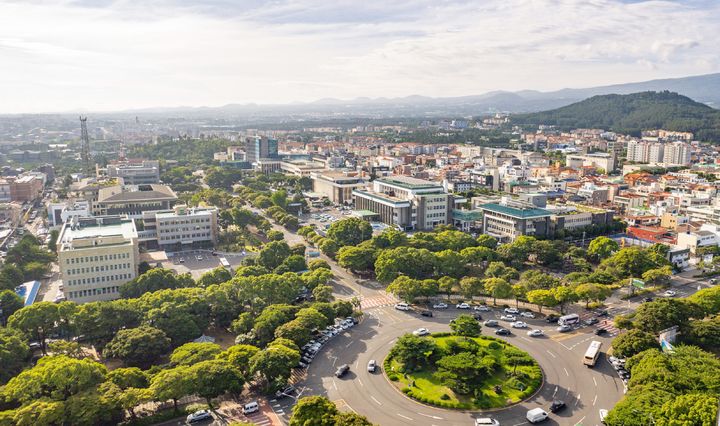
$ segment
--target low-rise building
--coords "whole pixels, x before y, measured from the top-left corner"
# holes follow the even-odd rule
[[[143,212],[138,231],[139,241],[153,248],[157,247],[169,251],[175,251],[193,248],[205,248],[214,246],[217,241],[218,229],[218,209],[214,207],[202,208],[203,207],[189,208],[184,205],[176,205],[173,210]]]
[[[109,163],[106,168],[107,176],[120,179],[121,183],[128,185],[155,184],[160,183],[160,168],[158,160],[125,160],[121,161],[113,161]]]
[[[313,184],[313,192],[324,195],[332,202],[336,204],[352,203],[353,199],[353,190],[363,188],[367,186],[367,181],[359,176],[340,172],[315,172],[310,174]]]
[[[501,241],[512,241],[519,236],[523,235],[536,236],[545,236],[549,234],[550,230],[550,220],[552,213],[545,209],[539,208],[529,203],[516,201],[505,198],[499,203],[491,203],[482,205],[478,208],[483,212],[482,232],[497,238]]]
[[[132,218],[140,218],[143,212],[148,211],[158,211],[171,209],[177,201],[178,197],[169,186],[157,184],[151,184],[149,185],[116,185],[99,189],[97,201],[93,206],[93,213],[95,216],[116,215],[127,215]]]
[[[695,254],[698,248],[714,245],[718,245],[720,241],[715,233],[708,231],[701,230],[694,232],[689,231],[677,234],[677,247],[683,249],[689,249],[691,253]]]
[[[58,238],[58,260],[61,276],[64,286],[63,290],[67,300],[79,303],[115,299],[119,297],[119,286],[137,277],[139,253],[136,228],[133,220],[125,216],[106,216],[94,218],[84,218],[74,217],[63,225]]]
[[[602,169],[605,173],[610,173],[614,171],[616,166],[615,163],[615,159],[613,155],[606,153],[595,153],[591,154],[581,155],[576,154],[568,155],[566,157],[566,166],[574,169],[578,169],[584,167],[593,167],[598,169]]]
[[[59,226],[66,222],[71,218],[75,216],[82,217],[90,217],[92,214],[90,204],[87,200],[75,200],[75,201],[59,203],[49,203],[47,207],[48,221],[49,226]]]
[[[25,175],[17,178],[10,183],[10,196],[12,201],[24,202],[33,201],[41,195],[44,184],[43,179],[35,175]]]

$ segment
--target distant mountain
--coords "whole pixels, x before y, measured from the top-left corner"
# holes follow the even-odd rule
[[[534,126],[542,124],[554,125],[563,130],[574,128],[600,128],[622,133],[639,135],[642,130],[661,129],[693,132],[698,140],[720,142],[720,111],[676,93],[667,91],[657,92],[648,91],[625,95],[600,95],[556,109],[541,112],[515,115],[511,117],[513,124]]]

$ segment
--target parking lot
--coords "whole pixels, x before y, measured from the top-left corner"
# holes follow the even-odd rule
[[[224,257],[234,270],[241,265],[242,261],[245,257],[253,255],[253,253],[242,252],[240,253],[232,253],[214,252],[210,250],[191,250],[171,253],[167,253],[169,262],[173,264],[168,266],[179,273],[190,273],[195,280],[205,273],[220,266],[222,266],[219,258]]]
[[[352,208],[340,206],[342,207],[328,207],[317,209],[312,209],[310,212],[300,215],[300,220],[303,225],[313,225],[317,229],[323,231],[329,228],[331,224],[339,220],[345,219],[350,217],[354,217]],[[370,222],[374,233],[379,233],[390,226],[381,222]]]

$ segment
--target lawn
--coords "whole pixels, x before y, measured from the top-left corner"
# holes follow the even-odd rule
[[[542,383],[542,372],[533,358],[528,365],[511,366],[506,363],[506,354],[511,353],[528,355],[503,340],[488,336],[480,336],[472,339],[493,356],[500,360],[501,365],[470,394],[465,395],[456,393],[435,376],[436,369],[432,366],[410,373],[403,373],[403,365],[398,361],[389,357],[385,362],[385,372],[393,383],[406,395],[421,402],[445,408],[472,409],[487,409],[504,407],[518,402],[532,395]],[[432,336],[440,348],[447,350],[449,341],[466,339],[466,338],[444,333],[437,333]],[[499,394],[495,389],[496,385],[502,386]]]

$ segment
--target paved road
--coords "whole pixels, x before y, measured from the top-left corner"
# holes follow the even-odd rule
[[[307,378],[300,386],[305,386],[304,395],[317,394],[326,395],[343,409],[355,411],[366,416],[374,423],[385,425],[405,424],[412,425],[473,425],[473,418],[481,416],[481,412],[466,412],[438,409],[415,402],[402,395],[386,378],[382,371],[373,374],[366,371],[367,361],[374,359],[381,363],[398,337],[422,326],[434,331],[449,331],[448,321],[463,312],[458,310],[436,311],[435,317],[427,318],[411,313],[396,311],[391,306],[368,310],[362,323],[334,339],[327,345],[309,368]],[[593,336],[590,327],[561,335],[541,319],[532,319],[527,321],[532,327],[544,329],[549,337],[528,338],[525,330],[516,330],[515,335],[503,338],[531,354],[539,363],[545,375],[545,381],[540,391],[528,401],[504,410],[482,414],[497,418],[504,425],[526,424],[525,415],[528,409],[540,406],[547,408],[553,398],[563,400],[569,405],[566,409],[551,418],[546,424],[568,425],[572,424],[599,425],[599,409],[610,409],[623,395],[624,386],[603,356],[594,369],[583,366],[581,360],[590,340],[602,340],[605,348],[609,346],[610,338]],[[333,374],[337,366],[345,363],[351,365],[351,371],[344,379],[336,379]],[[292,398],[286,398],[276,403],[285,414],[291,413]],[[484,313],[485,318],[500,317],[500,311]],[[491,335],[492,329],[483,327],[483,333]]]

